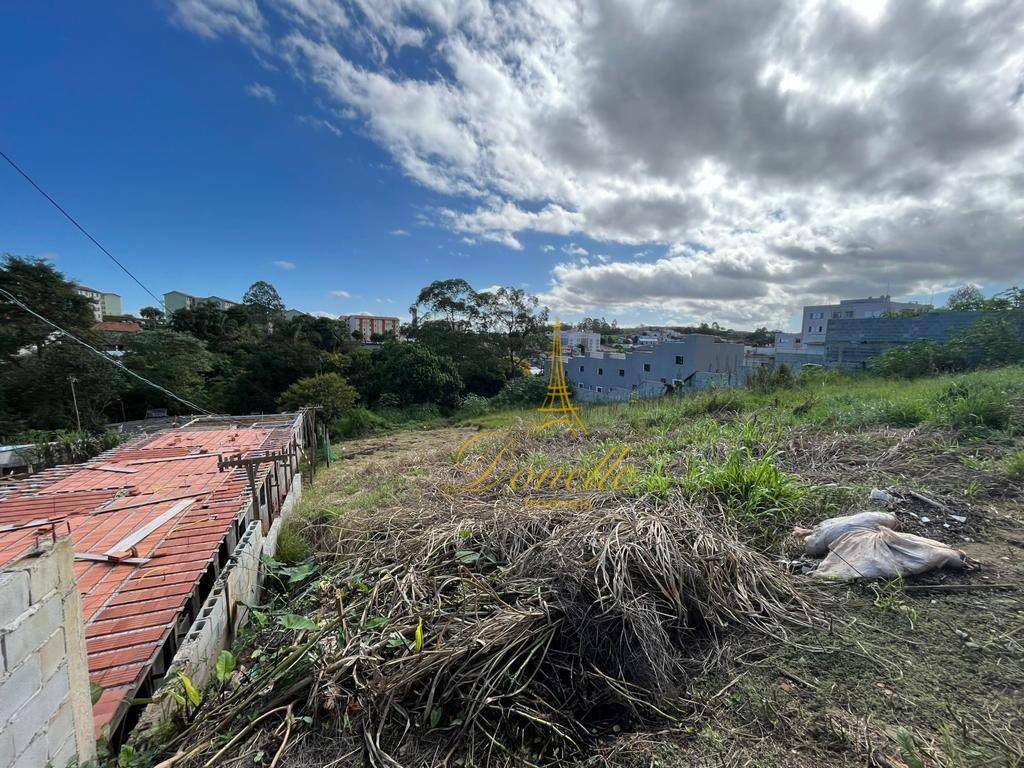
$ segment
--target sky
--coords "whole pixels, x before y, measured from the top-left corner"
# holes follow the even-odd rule
[[[973,281],[989,293],[1024,281],[1024,0],[986,2],[771,0],[691,2],[680,0],[163,0],[74,2],[7,0],[0,6],[0,146],[152,290],[239,297],[255,279],[274,283],[290,308],[333,315],[361,312],[405,316],[419,289],[435,279],[463,277],[476,287],[515,285],[535,294],[564,322],[599,315],[627,325],[716,322],[735,327],[794,328],[801,305],[883,293],[939,304],[955,286]],[[5,163],[0,164],[0,252],[48,258],[70,278],[123,295],[127,312],[154,302]]]

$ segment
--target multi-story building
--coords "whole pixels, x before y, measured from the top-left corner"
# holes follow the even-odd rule
[[[676,341],[666,342],[646,349],[617,353],[573,354],[565,358],[566,376],[576,397],[582,401],[625,400],[635,393],[639,397],[653,397],[681,389],[702,389],[715,386],[734,386],[744,383],[744,348],[742,344],[722,341],[712,336],[689,334]]]
[[[883,296],[841,300],[838,304],[813,305],[804,307],[800,334],[802,338],[803,352],[811,354],[823,354],[829,319],[855,319],[883,317],[888,314],[898,314],[904,312],[917,312],[931,309],[930,305],[925,305],[914,302],[895,302],[887,294]]]
[[[575,354],[581,353],[586,354],[596,353],[600,350],[601,337],[599,333],[574,330],[561,331],[563,349],[567,351],[571,350]]]
[[[96,322],[102,322],[105,316],[119,316],[123,315],[122,301],[121,296],[115,293],[101,291],[82,285],[75,285],[75,291],[91,301],[93,313]]]
[[[200,297],[193,296],[179,291],[172,291],[164,293],[164,303],[166,312],[168,316],[179,310],[188,309],[194,309],[201,304],[210,304],[224,311],[233,306],[237,306],[238,302],[233,301],[216,296]]]
[[[358,333],[360,338],[365,341],[370,341],[373,336],[397,336],[399,328],[399,319],[395,317],[364,315],[350,315],[339,318],[347,323],[350,334]]]

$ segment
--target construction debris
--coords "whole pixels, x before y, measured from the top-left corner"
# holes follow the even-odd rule
[[[877,530],[880,526],[895,529],[900,527],[895,515],[887,512],[867,511],[852,515],[829,518],[817,524],[813,529],[799,528],[794,529],[795,535],[804,537],[805,554],[815,556],[825,555],[836,540],[850,532],[860,530]]]

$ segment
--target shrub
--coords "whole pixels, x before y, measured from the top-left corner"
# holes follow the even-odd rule
[[[332,434],[342,438],[353,438],[385,431],[388,427],[387,422],[377,414],[362,407],[356,407],[336,422],[332,429]]]
[[[374,365],[377,388],[382,395],[392,394],[402,406],[420,403],[433,403],[445,409],[457,407],[459,394],[463,384],[452,358],[438,355],[426,346],[413,343],[388,342],[376,354]]]
[[[794,379],[789,366],[782,364],[776,367],[761,366],[755,369],[747,379],[747,387],[753,391],[761,393],[770,393],[779,389],[788,388],[793,385]]]
[[[307,559],[310,554],[310,546],[296,523],[291,520],[284,520],[279,531],[274,558],[278,561],[287,565],[294,565]]]
[[[459,413],[460,416],[466,418],[472,418],[480,416],[488,412],[490,407],[488,399],[479,395],[471,393],[465,397],[461,406]]]
[[[890,349],[868,361],[868,369],[879,375],[898,378],[913,378],[943,372],[962,370],[965,366],[965,362],[961,356],[947,344],[930,341],[919,341]]]
[[[937,399],[939,422],[954,429],[969,431],[992,429],[1005,429],[1010,426],[1013,400],[1012,395],[994,382],[965,378],[951,383]]]
[[[508,381],[492,402],[496,408],[521,408],[538,406],[542,404],[547,391],[547,378],[542,374],[519,377]]]
[[[358,392],[338,373],[326,373],[296,381],[283,392],[278,401],[280,406],[286,409],[294,410],[306,406],[321,406],[324,419],[329,424],[334,424],[352,409],[358,397]]]

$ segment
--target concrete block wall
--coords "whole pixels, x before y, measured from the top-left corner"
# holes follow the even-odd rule
[[[39,554],[17,561],[0,572],[0,768],[63,768],[76,757],[81,764],[96,757],[81,600],[74,578],[74,555],[70,537],[62,537],[53,542],[43,540]]]

